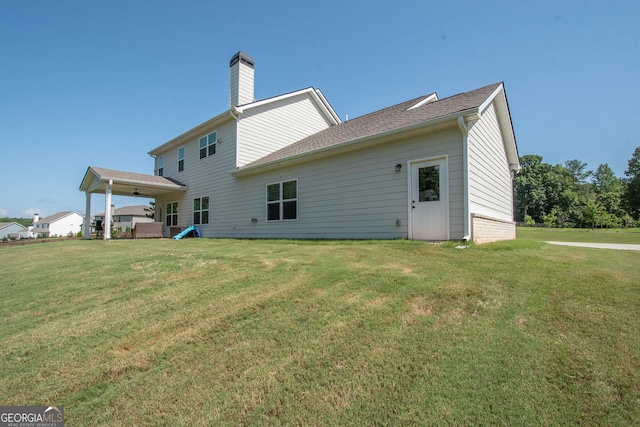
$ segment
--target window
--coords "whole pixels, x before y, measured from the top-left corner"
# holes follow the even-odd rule
[[[164,164],[164,158],[165,157],[161,156],[159,157],[158,158],[158,176],[163,176]]]
[[[212,156],[216,151],[216,147],[217,133],[213,132],[208,135],[200,138],[200,159],[204,158],[208,156]]]
[[[184,147],[180,147],[178,150],[178,172],[180,172],[184,171],[184,164],[185,160],[184,159],[185,155],[185,151]]]
[[[209,224],[209,197],[208,197],[196,198],[194,199],[193,212],[193,224]]]
[[[440,201],[440,180],[439,165],[431,166],[421,168],[418,170],[419,184],[419,202]]]
[[[297,219],[297,179],[289,181],[271,184],[267,185],[267,221],[293,220]]]
[[[171,202],[173,203],[168,203],[166,206],[166,225],[169,226],[177,226],[178,224],[178,202]]]

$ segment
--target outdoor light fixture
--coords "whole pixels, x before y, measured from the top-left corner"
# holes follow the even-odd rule
[[[395,171],[398,172],[400,172],[402,167],[402,165],[401,164],[397,164],[395,167]]]

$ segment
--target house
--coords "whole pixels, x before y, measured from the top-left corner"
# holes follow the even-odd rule
[[[0,240],[9,239],[17,239],[24,238],[28,237],[28,233],[27,228],[20,224],[15,222],[0,222]]]
[[[156,199],[156,220],[164,223],[166,236],[176,230],[195,224],[205,237],[260,238],[355,238],[439,240],[473,240],[479,243],[514,238],[512,179],[520,164],[504,84],[497,83],[441,99],[433,92],[343,123],[320,91],[312,87],[261,100],[254,100],[254,59],[240,51],[230,62],[230,102],[229,109],[150,151],[155,163],[155,174],[149,175],[89,167],[79,188],[86,193],[88,213],[93,193],[105,193],[107,207],[112,194],[125,195],[146,194]]]
[[[154,222],[153,218],[148,216],[151,211],[150,207],[143,205],[137,205],[133,206],[126,206],[112,210],[112,229],[120,234],[129,232],[134,228],[137,223],[146,222]],[[105,212],[102,212],[94,216],[94,224],[105,224]]]
[[[34,215],[32,232],[35,237],[53,237],[74,236],[82,230],[82,226],[84,222],[84,216],[72,211],[64,211],[40,219],[38,214]]]

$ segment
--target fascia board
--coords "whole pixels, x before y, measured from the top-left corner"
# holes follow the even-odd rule
[[[500,84],[498,88],[478,107],[480,116],[495,100],[496,106],[496,113],[498,117],[500,127],[504,140],[505,150],[509,163],[510,168],[513,170],[519,170],[520,166],[516,141],[509,110],[508,103],[504,89],[504,85]]]
[[[478,108],[479,115],[482,115],[484,112],[489,106],[493,101],[494,99],[499,93],[504,91],[504,88],[502,82],[487,98]]]
[[[366,136],[341,143],[298,154],[249,167],[242,168],[229,172],[233,176],[242,176],[257,173],[262,169],[269,170],[281,166],[294,164],[300,161],[305,161],[317,156],[321,156],[332,151],[336,151],[365,143],[371,140],[380,139],[422,128],[432,126],[452,120],[456,120],[460,116],[467,116],[477,113],[477,108],[473,108],[433,119],[394,129],[384,132]]]
[[[251,109],[297,96],[305,94],[309,94],[313,100],[332,124],[340,123],[340,119],[329,105],[324,96],[318,94],[316,89],[311,87],[270,98],[241,106],[235,107],[234,110],[237,116]]]
[[[187,187],[172,183],[159,183],[147,181],[139,180],[117,178],[101,177],[101,182],[107,182],[112,181],[118,184],[124,184],[138,186],[143,187],[154,188],[171,189],[180,191],[188,189]]]
[[[233,109],[231,110],[227,110],[220,114],[202,123],[180,135],[148,152],[149,155],[154,156],[174,146],[182,144],[206,131],[222,124],[232,119],[230,112],[233,113]]]
[[[408,111],[422,106],[430,102],[437,101],[438,101],[438,97],[436,93],[434,91],[434,93],[428,96],[424,99],[413,105],[404,111]]]
[[[235,111],[239,114],[243,113],[247,110],[258,107],[264,105],[300,95],[309,92],[313,92],[313,88],[309,87],[309,88],[302,89],[297,91],[288,93],[258,101],[240,106],[234,107]]]
[[[315,89],[315,92],[318,97],[322,103],[323,105],[327,110],[333,120],[333,124],[337,124],[342,123],[342,121],[331,105],[323,94],[320,89]]]

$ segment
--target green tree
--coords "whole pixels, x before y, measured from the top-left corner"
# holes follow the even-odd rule
[[[608,164],[604,163],[599,166],[593,175],[593,183],[595,196],[597,200],[604,208],[608,214],[618,219],[624,216],[623,205],[623,199],[625,191],[625,183],[615,175],[614,171],[610,168]],[[609,223],[610,225],[614,222],[613,217]]]
[[[515,213],[516,221],[522,222],[528,215],[535,221],[541,222],[546,200],[542,176],[543,174],[542,157],[535,155],[525,155],[520,158],[521,169],[514,178],[515,208]]]
[[[627,170],[625,172],[626,180],[626,188],[624,198],[626,207],[629,213],[634,219],[639,220],[640,218],[640,147],[637,147],[634,152],[632,157],[629,161]]]
[[[582,209],[582,216],[584,223],[588,225],[592,229],[594,229],[599,221],[601,214],[605,212],[603,208],[593,197]]]
[[[564,166],[566,170],[570,173],[576,183],[581,184],[586,184],[587,180],[594,172],[585,169],[587,168],[587,163],[575,159],[571,160],[565,161]]]
[[[155,201],[150,201],[149,203],[149,207],[145,207],[145,215],[147,218],[151,218],[154,219],[155,217],[155,210],[156,206]]]

